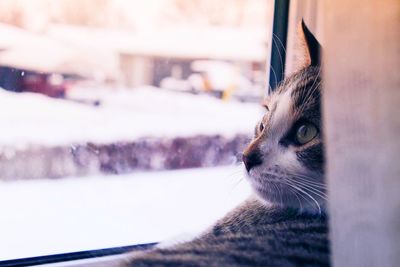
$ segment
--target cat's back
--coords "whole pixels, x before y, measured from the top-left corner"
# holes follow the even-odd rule
[[[251,199],[246,202],[219,221],[204,235],[192,241],[168,248],[158,249],[134,255],[126,266],[329,266],[328,230],[326,217],[322,215],[300,214],[294,210],[269,207],[265,206],[255,199]]]

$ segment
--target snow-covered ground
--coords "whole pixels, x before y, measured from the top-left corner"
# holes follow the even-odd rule
[[[248,134],[252,132],[255,124],[262,114],[259,105],[230,102],[226,102],[206,96],[201,96],[169,92],[151,86],[137,89],[117,89],[112,91],[104,89],[77,89],[69,92],[69,97],[77,99],[97,99],[101,101],[101,105],[97,107],[63,100],[52,99],[42,95],[26,93],[16,94],[0,90],[0,120],[3,126],[0,135],[0,145],[14,146],[22,146],[28,144],[52,145],[67,144],[74,142],[91,142],[106,143],[118,141],[127,141],[146,136],[163,137],[191,136],[198,134],[220,134],[226,136],[233,136],[240,133]]]
[[[116,176],[95,176],[53,180],[27,180],[11,182],[0,182],[0,260],[53,254],[162,241],[184,233],[199,233],[247,197],[251,191],[245,181],[238,183],[244,175],[241,167],[231,167],[140,173]],[[53,99],[37,94],[26,93],[16,94],[0,90],[0,121],[4,124],[0,133],[0,147],[15,147],[23,149],[26,145],[59,146],[82,142],[107,143],[130,141],[143,137],[188,137],[196,135],[220,135],[231,137],[241,134],[250,134],[263,111],[258,105],[223,101],[209,97],[170,92],[152,87],[144,87],[137,89],[123,89],[79,88],[69,91],[68,97],[77,100],[100,100],[101,106],[93,106],[65,100]]]
[[[24,181],[8,183],[4,182],[0,183],[0,260],[28,257],[136,244],[162,241],[185,233],[193,235],[202,231],[249,196],[250,190],[246,181],[242,179],[245,175],[241,166],[225,167],[162,172],[138,173],[128,175],[75,178],[56,180],[46,180]]]

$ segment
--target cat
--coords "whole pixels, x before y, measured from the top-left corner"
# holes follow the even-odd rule
[[[276,92],[268,96],[263,102],[266,112],[262,119],[256,127],[254,138],[243,154],[243,161],[248,172],[250,184],[260,199],[281,206],[297,208],[301,210],[322,212],[326,205],[326,187],[324,181],[324,160],[321,115],[321,90],[320,45],[302,21],[300,33],[303,37],[303,45],[305,45],[304,57],[306,66],[302,68],[281,83]]]
[[[300,29],[300,36],[304,45],[303,49],[304,57],[302,68],[282,82],[274,93],[269,95],[264,103],[266,113],[256,128],[254,138],[243,153],[243,161],[248,174],[248,179],[256,194],[228,214],[203,234],[191,241],[165,248],[157,247],[148,251],[132,253],[125,258],[121,266],[274,266],[329,266],[329,247],[326,208],[326,194],[324,178],[324,162],[320,99],[321,95],[321,84],[320,45],[302,21]]]

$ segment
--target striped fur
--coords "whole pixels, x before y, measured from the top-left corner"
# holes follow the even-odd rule
[[[157,249],[147,252],[134,254],[120,266],[155,266],[165,267],[180,266],[216,267],[223,266],[267,266],[271,267],[314,266],[329,266],[329,251],[327,237],[328,232],[325,214],[316,215],[301,213],[293,209],[284,209],[272,206],[266,206],[256,199],[250,199],[229,214],[203,235],[195,240],[169,248]]]

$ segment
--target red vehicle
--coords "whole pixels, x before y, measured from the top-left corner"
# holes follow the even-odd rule
[[[65,96],[66,91],[70,85],[76,77],[71,76],[57,73],[49,73],[37,72],[19,69],[8,67],[0,67],[0,87],[1,87],[9,91],[20,92],[31,92],[40,93],[52,97],[61,98]]]
[[[28,92],[32,92],[41,93],[51,97],[58,97],[56,98],[64,97],[67,89],[68,85],[65,81],[64,77],[60,74],[37,73],[33,72],[25,72],[22,76],[21,91]]]

